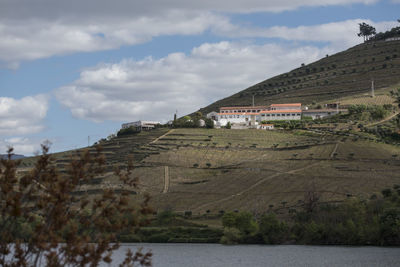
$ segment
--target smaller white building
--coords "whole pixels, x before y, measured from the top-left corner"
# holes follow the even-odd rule
[[[139,131],[144,130],[149,130],[155,128],[156,125],[161,124],[160,122],[156,121],[138,121],[134,122],[126,123],[122,124],[122,129],[124,129],[132,127]]]
[[[214,111],[213,111],[209,113],[205,116],[209,119],[211,119],[215,121],[218,120],[218,113]]]
[[[272,124],[260,124],[259,129],[266,130],[272,130],[274,129],[274,125]]]

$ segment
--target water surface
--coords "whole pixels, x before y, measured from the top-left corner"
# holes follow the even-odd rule
[[[217,244],[144,244],[125,244],[117,251],[113,254],[114,264],[121,262],[124,256],[125,251],[129,248],[135,250],[142,246],[144,251],[150,250],[154,253],[152,262],[154,267],[161,266],[165,267],[180,266],[198,266],[211,267],[234,266],[325,266],[400,266],[400,248],[386,247],[355,247],[333,246],[309,246],[287,245],[270,246],[268,245],[244,245],[228,246]]]

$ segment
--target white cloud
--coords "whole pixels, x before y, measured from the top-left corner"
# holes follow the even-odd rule
[[[234,93],[268,77],[279,74],[303,63],[311,62],[328,53],[332,53],[332,49],[326,48],[285,46],[273,44],[260,45],[225,42],[218,43],[207,43],[193,49],[189,55],[174,53],[158,60],[147,58],[140,61],[124,60],[116,64],[102,64],[90,69],[84,70],[81,74],[80,79],[71,84],[58,89],[55,93],[58,100],[65,106],[69,108],[75,117],[95,121],[113,120],[118,121],[126,121],[144,119],[161,120],[165,121],[171,119],[177,108],[180,115],[189,113],[216,100]]]
[[[228,17],[230,13],[263,12],[277,12],[294,9],[304,6],[349,5],[355,3],[372,4],[377,0],[316,0],[304,1],[282,0],[241,0],[219,1],[210,0],[198,1],[174,0],[157,0],[139,1],[121,0],[117,1],[99,0],[79,1],[75,0],[65,1],[42,0],[38,2],[25,0],[3,0],[0,9],[0,63],[11,68],[17,68],[20,61],[31,60],[72,53],[98,51],[118,48],[124,45],[133,45],[148,41],[154,37],[165,35],[186,35],[199,34],[211,29],[214,32],[229,35],[234,37],[247,36],[276,36],[282,38],[287,38],[280,31],[286,32],[291,29],[276,28],[266,29],[243,29],[239,31],[234,31],[238,26],[231,24]]]
[[[52,56],[78,52],[88,52],[118,48],[123,45],[132,45],[145,42],[156,36],[178,34],[185,35],[202,33],[220,18],[218,16],[207,13],[187,13],[169,12],[159,17],[140,17],[125,19],[99,20],[93,23],[86,21],[82,22],[58,21],[51,21],[40,19],[36,19],[17,21],[0,21],[0,60],[7,62],[10,67],[15,67],[18,62],[22,60],[33,60]]]
[[[241,26],[231,24],[229,21],[220,21],[220,24],[213,30],[220,35],[234,37],[255,37],[278,38],[293,41],[326,42],[331,44],[337,51],[348,48],[357,44],[362,40],[356,35],[359,31],[359,23],[365,22],[375,26],[378,32],[390,29],[398,24],[398,22],[392,21],[374,22],[370,20],[360,19],[355,19],[351,20],[342,21],[310,26],[299,26],[294,28],[290,28],[285,26],[276,26],[268,28],[241,27]]]
[[[5,140],[0,140],[0,154],[6,154],[8,147],[13,147],[14,149],[13,153],[16,154],[21,154],[27,156],[35,154],[36,152],[40,152],[40,143],[38,142],[32,141],[31,139],[24,137],[12,137],[14,138],[3,139]]]
[[[5,97],[0,97],[0,137],[4,136],[21,135],[36,133],[41,131],[44,127],[42,123],[47,114],[48,106],[48,100],[46,96],[42,95],[35,96],[28,96],[21,99],[17,99]]]

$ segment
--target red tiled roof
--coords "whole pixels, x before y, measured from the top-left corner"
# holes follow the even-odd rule
[[[220,110],[225,110],[229,109],[227,110],[236,109],[234,110],[241,109],[265,109],[268,107],[266,106],[253,106],[255,107],[251,106],[239,106],[237,107],[220,107]]]
[[[248,113],[238,112],[234,112],[232,113],[218,113],[218,115],[258,115],[261,113],[250,113],[252,112]]]
[[[261,126],[273,126],[275,124],[261,124]]]
[[[284,113],[300,113],[303,111],[299,109],[300,110],[274,110],[262,111],[259,113],[267,114],[265,113],[269,114]]]
[[[285,106],[292,107],[296,107],[301,106],[301,103],[289,103],[285,104],[272,104],[269,106],[274,107],[281,107]]]

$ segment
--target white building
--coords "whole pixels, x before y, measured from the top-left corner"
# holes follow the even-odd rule
[[[259,129],[266,130],[272,130],[274,129],[274,125],[272,124],[260,124],[260,125]]]
[[[264,110],[268,110],[268,107],[266,106],[243,106],[241,107],[221,107],[220,109],[220,113],[258,113]]]
[[[301,110],[302,105],[300,104],[302,103],[288,103],[286,104],[271,104],[269,110]]]
[[[235,128],[242,128],[244,124],[248,128],[260,128],[260,121],[283,120],[300,120],[302,111],[301,110],[301,103],[290,103],[288,104],[273,104],[268,107],[266,106],[251,106],[229,107],[221,107],[219,113],[215,112],[211,112],[207,114],[207,118],[213,119],[216,123],[214,124],[218,127],[225,127],[229,121],[233,125],[237,124],[238,127],[232,127]]]
[[[259,120],[262,121],[284,120],[300,120],[301,118],[302,110],[300,109],[283,109],[279,110],[272,110],[264,111],[260,112],[259,116]]]
[[[232,123],[248,123],[249,126],[252,121],[255,122],[257,121],[257,116],[260,114],[258,113],[218,113],[218,121],[226,121]]]
[[[135,128],[135,129],[140,131],[141,130],[149,130],[155,128],[156,125],[160,124],[160,122],[154,121],[138,121],[134,122],[126,123],[122,124],[122,129],[130,128],[131,127]]]

